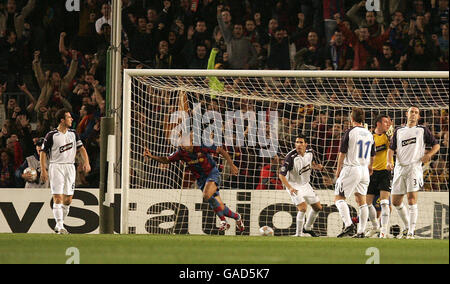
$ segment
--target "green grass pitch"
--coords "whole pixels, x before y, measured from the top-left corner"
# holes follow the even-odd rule
[[[209,236],[171,235],[67,235],[45,234],[0,234],[0,264],[11,263],[58,263],[63,264],[71,257],[66,254],[66,250],[71,247],[77,248],[79,252],[79,259],[81,264],[98,263],[130,263],[167,264],[262,264],[343,263],[364,264],[372,255],[366,255],[366,249],[373,247],[378,248],[380,264],[427,263],[449,263],[449,240],[348,239],[326,238],[263,237],[253,236]]]

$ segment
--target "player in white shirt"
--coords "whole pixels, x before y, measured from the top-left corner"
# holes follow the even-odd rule
[[[322,208],[320,201],[310,184],[311,169],[318,170],[322,170],[323,166],[313,161],[313,153],[311,150],[307,150],[307,144],[303,135],[299,133],[295,141],[295,149],[289,152],[286,157],[280,172],[279,177],[290,196],[292,201],[298,209],[296,220],[296,232],[295,236],[303,236],[303,234],[309,234],[313,237],[317,237],[320,236],[312,230],[312,226]],[[309,213],[304,227],[303,228],[304,219],[307,209],[307,204],[309,204],[312,208]]]
[[[41,180],[44,184],[49,178],[51,190],[53,197],[53,213],[56,221],[55,232],[62,234],[68,233],[64,226],[64,221],[68,214],[74,193],[76,172],[75,165],[75,158],[77,151],[80,151],[83,162],[83,170],[87,173],[91,170],[88,155],[78,135],[74,130],[70,129],[72,125],[73,119],[69,111],[65,109],[61,109],[56,114],[56,118],[59,122],[57,129],[50,131],[45,137],[40,154],[41,172]],[[47,162],[47,157],[49,157],[49,165],[48,173],[45,166]]]
[[[354,192],[356,201],[359,206],[359,222],[356,237],[361,238],[365,237],[364,233],[368,218],[369,213],[366,201],[366,197],[372,171],[373,158],[375,155],[374,141],[372,133],[363,126],[365,115],[363,110],[358,108],[353,108],[351,115],[352,128],[346,131],[341,141],[336,172],[335,199],[335,204],[345,225],[343,230],[337,237],[352,236],[355,234],[355,226],[352,222],[348,205],[346,199]]]
[[[418,192],[423,186],[423,174],[422,163],[426,163],[440,150],[440,145],[426,126],[417,125],[420,118],[420,110],[414,106],[409,108],[406,115],[407,119],[407,125],[396,129],[392,138],[388,152],[387,169],[394,170],[394,174],[392,188],[392,202],[403,222],[407,230],[407,234],[406,238],[413,239],[418,215],[418,209],[417,204],[418,196]],[[408,201],[408,210],[403,204],[403,198],[406,193]],[[396,153],[395,169],[391,161],[395,151]],[[426,145],[432,146],[431,150],[427,152],[424,150]]]

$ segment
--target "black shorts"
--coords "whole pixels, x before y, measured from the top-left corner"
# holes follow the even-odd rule
[[[387,170],[374,170],[372,176],[370,177],[370,181],[367,194],[375,195],[379,195],[381,190],[391,192],[391,172]]]

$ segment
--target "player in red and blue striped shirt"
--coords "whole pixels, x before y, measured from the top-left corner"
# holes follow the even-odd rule
[[[226,221],[225,216],[235,219],[237,227],[241,232],[245,230],[241,215],[232,211],[223,203],[219,195],[220,174],[216,164],[210,154],[216,153],[224,157],[231,166],[231,171],[233,175],[237,175],[239,171],[233,162],[227,151],[223,147],[209,146],[192,146],[192,140],[189,146],[180,146],[178,150],[167,157],[160,157],[152,155],[147,149],[144,154],[144,155],[163,164],[167,164],[179,161],[185,162],[188,168],[197,180],[197,184],[203,193],[203,199],[208,202],[210,206],[221,220],[219,231],[226,231],[230,226]]]

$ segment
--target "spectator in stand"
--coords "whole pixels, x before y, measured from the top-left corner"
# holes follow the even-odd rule
[[[196,23],[195,27],[189,26],[187,33],[187,39],[184,44],[184,47],[182,51],[187,66],[192,69],[189,65],[190,65],[192,60],[195,60],[195,57],[199,55],[197,54],[198,50],[197,50],[199,45],[205,46],[207,51],[210,47],[210,36],[208,35],[208,31],[205,20],[200,19]]]
[[[437,35],[433,40],[435,41],[435,45],[438,45],[440,49],[441,55],[443,55],[449,52],[449,32],[448,27],[449,29],[449,24],[447,23],[441,25],[441,36],[437,37]]]
[[[154,43],[157,39],[155,33],[149,32],[147,30],[147,21],[146,17],[142,16],[137,18],[137,25],[133,24],[128,16],[122,13],[123,25],[123,29],[127,36],[129,41],[129,48],[132,58],[147,65],[151,66],[153,64],[153,59],[156,54],[156,47]]]
[[[11,157],[7,150],[5,149],[0,149],[0,188],[11,188],[15,187],[14,176],[14,166],[12,162],[11,161]]]
[[[260,42],[260,36],[258,30],[256,29],[256,25],[254,20],[252,19],[247,19],[245,22],[245,29],[244,36],[253,43],[256,42]]]
[[[314,150],[318,156],[319,161],[325,161],[324,157],[326,154],[327,143],[326,140],[330,125],[328,122],[329,120],[329,116],[328,112],[324,111],[318,114],[315,119],[311,124],[311,145],[314,145]]]
[[[14,171],[19,167],[23,160],[23,150],[20,144],[19,139],[17,135],[13,133],[6,141],[7,145],[7,149],[11,154],[12,157],[11,162],[13,166]]]
[[[206,21],[202,19],[198,19],[195,26],[195,31],[192,37],[193,42],[196,44],[210,40],[210,34],[208,30],[208,28],[206,24]]]
[[[323,16],[325,32],[325,43],[329,43],[332,37],[337,26],[336,19],[335,21],[334,15],[338,12],[341,16],[343,18],[345,14],[345,9],[344,11],[345,6],[344,4],[345,0],[324,0],[322,1],[323,11]]]
[[[267,69],[267,50],[261,46],[262,45],[258,42],[255,42],[252,44],[256,52],[256,53],[257,58],[256,69],[260,70],[264,70]]]
[[[32,154],[34,150],[32,146],[33,144],[32,137],[31,133],[32,133],[30,122],[28,118],[25,114],[19,114],[16,120],[16,131],[19,143],[22,150],[23,154],[24,157],[28,156]]]
[[[436,0],[431,0],[431,19],[433,27],[433,33],[438,33],[441,26],[447,24],[447,28],[448,27],[449,19],[449,0],[439,0],[438,3],[438,7],[436,7]]]
[[[40,160],[40,156],[39,156],[44,139],[43,137],[39,138],[34,138],[32,144],[34,146],[35,150],[33,154],[26,157],[26,158],[20,167],[16,170],[15,174],[16,180],[25,182],[24,188],[49,188],[49,183],[48,179],[45,183],[41,183],[39,178],[41,170]],[[37,171],[37,178],[33,180],[31,173],[24,173],[24,170],[29,167]],[[48,164],[47,168],[48,169]]]
[[[99,188],[100,172],[100,120],[97,119],[95,124],[93,130],[87,139],[85,145],[87,152],[90,153],[90,163],[92,168],[89,174],[85,175],[84,178],[86,182],[85,186],[95,188]]]
[[[354,52],[352,47],[345,43],[341,30],[336,30],[329,45],[325,57],[326,70],[351,70],[353,64]]]
[[[311,31],[308,35],[308,41],[309,45],[299,51],[295,54],[295,69],[300,70],[319,70],[324,69],[325,63],[325,52],[321,45],[320,46],[318,35],[316,31]]]
[[[426,18],[423,14],[421,15],[413,16],[410,20],[410,24],[409,28],[408,33],[410,39],[419,38],[423,40],[424,42],[428,42],[430,37],[431,37],[431,32],[430,25],[426,22]]]
[[[5,109],[6,119],[15,119],[18,113],[21,111],[20,106],[17,105],[17,102],[15,98],[9,98],[6,105],[4,106],[6,107]],[[6,83],[5,83],[2,88],[6,89]]]
[[[22,38],[24,30],[25,20],[27,17],[34,9],[36,0],[28,0],[27,5],[25,5],[19,13],[17,10],[16,0],[7,0],[6,9],[1,11],[0,12],[0,37],[6,35],[6,31],[8,30],[12,31],[16,34],[18,39]]]
[[[377,55],[378,52],[381,52],[382,48],[382,44],[388,40],[390,34],[391,28],[395,27],[393,22],[390,27],[384,33],[377,37],[370,37],[369,30],[367,26],[363,25],[359,27],[357,34],[346,27],[342,22],[339,14],[335,14],[338,25],[340,30],[343,34],[346,39],[351,43],[355,53],[353,66],[352,70],[365,70],[369,67],[367,63],[369,58],[372,58]]]
[[[146,18],[147,16],[147,21],[148,23],[152,23],[155,26],[157,26],[159,22],[159,17],[157,12],[155,8],[153,7],[149,7],[151,8],[147,9]],[[168,9],[165,10],[168,11]],[[170,9],[170,6],[169,7]]]
[[[176,68],[176,63],[174,62],[172,54],[169,54],[169,46],[167,40],[163,40],[159,42],[159,44],[158,53],[156,54],[155,59],[154,68],[159,69],[167,69]]]
[[[403,12],[399,11],[395,11],[393,17],[393,27],[390,34],[389,41],[391,42],[394,53],[394,56],[398,57],[402,55],[407,49],[409,41],[409,35],[408,37],[409,29],[409,23],[405,20]]]
[[[282,70],[291,70],[290,61],[289,46],[289,42],[286,30],[282,28],[278,28],[275,32],[274,37],[270,38],[269,47],[267,61],[267,66],[269,69]]]
[[[95,117],[95,108],[93,105],[89,104],[85,104],[81,107],[80,112],[80,120],[76,128],[76,132],[79,136],[81,140],[85,143],[87,138],[90,136],[93,130],[94,126],[96,122]]]
[[[375,69],[378,70],[396,71],[396,65],[398,64],[399,60],[395,55],[393,49],[393,48],[390,42],[385,42],[383,45],[383,50],[382,55],[379,56],[374,58]]]
[[[311,26],[306,26],[305,23],[305,17],[304,13],[298,13],[297,15],[297,19],[298,23],[295,29],[292,33],[291,36],[291,41],[296,44],[295,45],[297,51],[303,49],[303,48],[308,46],[308,35],[312,28]]]
[[[325,166],[328,168],[335,168],[339,152],[339,148],[340,144],[341,136],[343,132],[342,130],[342,126],[341,122],[337,122],[339,123],[334,123],[333,126],[332,130],[327,133],[329,140],[326,150],[326,155],[324,160],[325,162]]]
[[[269,164],[265,165],[261,168],[259,184],[257,185],[256,190],[282,190],[283,186],[281,180],[279,180],[278,175],[279,168],[281,164],[279,157],[276,154],[271,160]]]
[[[88,0],[84,1],[80,8],[79,21],[78,35],[82,37],[90,36],[96,33],[96,22],[100,14],[100,10],[98,6],[97,0]]]
[[[423,0],[414,0],[412,5],[412,9],[410,9],[409,18],[414,18],[418,15],[425,15],[426,11],[425,5]]]
[[[231,14],[229,10],[225,8],[223,4],[221,4],[217,6],[217,14],[216,23],[218,23],[217,19],[220,15],[223,24],[221,28],[219,24],[214,28],[214,34],[216,34],[220,31],[222,35],[225,30],[227,34],[232,34],[233,31],[232,18]]]
[[[421,39],[412,39],[410,42],[410,46],[407,53],[400,59],[399,66],[400,70],[415,71],[428,71],[432,70],[433,63],[436,58],[436,47],[432,48],[426,48],[425,42]]]
[[[24,45],[23,40],[17,37],[16,33],[12,30],[5,30],[5,37],[0,37],[0,85],[7,81],[7,91],[11,92],[13,91],[17,91],[17,86],[23,84],[24,54]]]
[[[269,42],[270,44],[271,37],[272,39],[275,35],[275,33],[279,27],[278,20],[274,18],[271,18],[269,21],[267,28],[262,34],[261,32],[261,44],[264,46],[268,46]]]
[[[219,24],[220,30],[224,38],[225,42],[227,46],[227,52],[229,56],[228,60],[230,65],[231,69],[250,69],[256,67],[256,52],[253,47],[251,43],[248,39],[243,36],[244,32],[242,24],[234,24],[232,33],[231,34],[222,18],[221,14],[219,14],[217,19]]]
[[[112,22],[111,15],[112,17],[111,10],[111,5],[108,3],[106,3],[102,5],[101,11],[102,17],[98,19],[95,23],[96,32],[99,34],[100,34],[102,25],[106,23],[112,26]]]
[[[366,1],[361,1],[353,6],[346,14],[349,19],[358,27],[362,26],[366,26],[368,30],[370,37],[378,37],[384,33],[384,19],[381,13],[378,13],[374,11],[366,11]],[[362,9],[365,11],[365,18],[360,17],[359,14]]]
[[[208,65],[207,48],[205,44],[199,43],[196,47],[196,53],[195,55],[191,60],[189,64],[189,69],[206,69]]]
[[[38,111],[41,105],[40,100],[48,101],[53,91],[58,90],[65,98],[70,91],[69,89],[69,85],[76,74],[78,64],[77,51],[72,49],[72,59],[68,73],[61,79],[61,75],[57,71],[53,71],[50,77],[50,72],[46,73],[42,70],[39,51],[35,51],[34,55],[33,66],[33,70],[35,74],[38,84],[41,89],[41,94],[36,105],[36,111]]]

